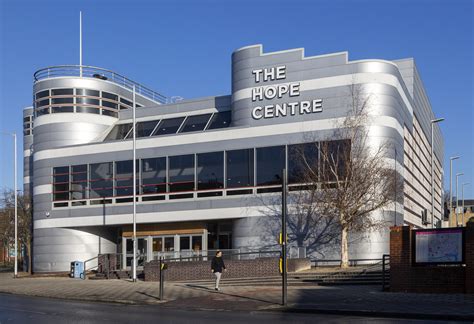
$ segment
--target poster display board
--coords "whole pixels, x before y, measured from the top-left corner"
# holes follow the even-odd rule
[[[447,228],[443,229],[425,229],[415,230],[413,235],[414,243],[414,251],[413,255],[415,264],[460,264],[464,263],[464,252],[463,248],[464,232],[464,228]]]

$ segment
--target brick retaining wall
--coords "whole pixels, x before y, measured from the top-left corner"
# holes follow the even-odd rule
[[[224,260],[227,270],[223,275],[223,278],[239,278],[262,277],[275,276],[279,275],[279,259],[274,257],[262,258],[252,260]],[[168,268],[165,273],[165,277],[167,281],[200,280],[213,279],[213,275],[211,271],[211,261],[183,261],[179,262],[167,262]],[[159,281],[159,260],[155,260],[146,263],[144,269],[145,281]],[[298,271],[311,268],[311,264],[309,259],[290,259],[288,265],[288,271]]]
[[[411,227],[407,226],[392,227],[390,235],[390,290],[396,292],[444,293],[474,293],[474,224],[470,224],[466,229],[465,246],[465,254],[466,262],[465,266],[412,266],[412,235],[414,235]]]

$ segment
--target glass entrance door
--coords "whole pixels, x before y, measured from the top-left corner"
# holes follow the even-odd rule
[[[161,236],[159,237],[153,237],[152,240],[153,258],[155,259],[159,259],[160,257],[169,258],[174,258],[175,244],[174,240],[175,240],[174,236]]]
[[[147,239],[145,238],[137,238],[137,267],[142,267],[147,260]],[[126,242],[126,266],[131,268],[132,267],[133,259],[133,239],[127,237]]]

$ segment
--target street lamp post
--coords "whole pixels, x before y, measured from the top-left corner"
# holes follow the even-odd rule
[[[434,129],[434,124],[438,123],[444,120],[444,118],[439,118],[431,120],[431,223],[433,229],[434,227],[434,174],[433,170],[434,150],[434,132],[433,127]]]
[[[457,211],[459,207],[458,185],[459,177],[464,175],[464,173],[457,173],[456,176],[456,208],[455,212],[456,222],[456,228],[458,225],[458,216]]]
[[[453,156],[455,157],[450,157],[450,193],[449,210],[450,212],[449,217],[449,221],[451,224],[451,218],[453,206],[452,197],[453,197],[452,184],[452,169],[453,161],[460,158],[460,156]]]
[[[11,133],[5,132],[0,132],[1,134],[8,135],[12,136],[14,140],[14,224],[15,222],[14,231],[14,237],[15,235],[14,242],[14,278],[17,278],[18,274],[18,212],[17,208],[18,204],[17,202],[18,200],[17,177],[17,137],[15,132]]]
[[[135,85],[133,85],[133,119],[132,123],[133,141],[133,282],[137,282],[137,248],[136,225],[136,94]]]
[[[470,184],[471,183],[463,183],[462,186],[462,221],[461,226],[464,226],[465,217],[464,202],[464,187]]]

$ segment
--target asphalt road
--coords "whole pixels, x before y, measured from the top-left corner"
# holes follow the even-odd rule
[[[160,306],[146,305],[131,305],[96,303],[83,302],[4,294],[0,294],[0,324],[9,323],[97,323],[190,323],[194,324],[201,323],[270,323],[274,324],[281,323],[357,323],[397,323],[406,322],[406,320],[331,315],[317,314],[295,314],[272,312],[238,312],[197,310],[182,310]],[[432,321],[416,321],[410,320],[410,322],[427,323],[435,323]]]

